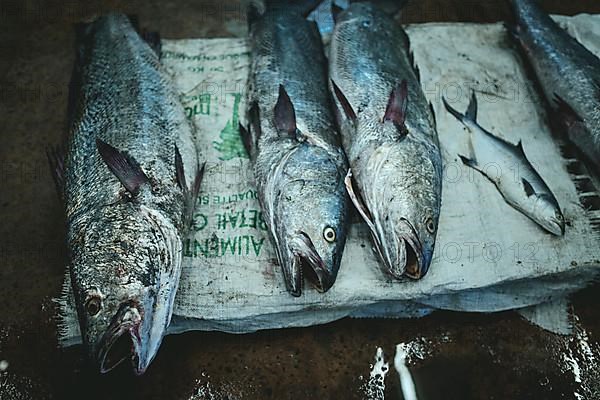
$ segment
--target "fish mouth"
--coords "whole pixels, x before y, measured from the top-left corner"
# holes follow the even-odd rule
[[[291,268],[289,275],[286,278],[286,285],[290,293],[296,297],[300,296],[302,291],[302,283],[303,277],[305,274],[309,282],[321,293],[328,291],[332,286],[335,280],[333,273],[327,267],[325,263],[317,251],[310,237],[305,233],[300,231],[292,245],[294,248],[290,250],[292,255],[290,260]]]
[[[396,237],[398,245],[395,260],[389,259],[388,266],[390,272],[396,279],[400,279],[404,276],[417,280],[425,276],[429,268],[431,257],[423,253],[423,246],[414,228],[410,222],[402,218],[399,224],[404,227],[403,231],[404,233]]]
[[[559,236],[563,236],[565,232],[565,226],[564,219],[560,220],[556,218],[551,218],[548,222],[544,224],[544,227],[550,232],[555,235]]]
[[[136,375],[142,375],[146,370],[148,363],[143,362],[144,357],[141,357],[141,352],[142,346],[139,332],[141,324],[141,314],[137,306],[130,303],[125,303],[120,308],[102,338],[97,357],[100,365],[100,373],[106,373],[114,369],[124,361],[129,358],[131,361]]]

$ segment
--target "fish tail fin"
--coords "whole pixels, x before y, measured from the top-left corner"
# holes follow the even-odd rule
[[[448,104],[448,103],[444,97],[442,97],[442,101],[446,110],[458,120],[464,124],[468,121],[475,123],[477,122],[477,108],[478,110],[476,94],[473,91],[465,114],[462,114]]]

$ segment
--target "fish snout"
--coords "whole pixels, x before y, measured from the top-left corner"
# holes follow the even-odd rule
[[[560,212],[561,211],[557,211],[555,215],[550,217],[545,223],[543,226],[550,232],[555,235],[559,236],[563,236],[565,232],[565,222],[564,218]]]

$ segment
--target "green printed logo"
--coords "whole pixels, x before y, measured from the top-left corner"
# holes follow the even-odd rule
[[[211,95],[210,93],[202,93],[198,95],[192,97],[188,100],[194,101],[193,106],[189,107],[185,107],[186,117],[187,115],[188,120],[197,115],[210,115]]]
[[[241,98],[241,93],[234,93],[234,102],[232,118],[228,120],[225,126],[219,136],[221,140],[219,141],[213,141],[213,147],[222,155],[218,156],[220,160],[227,161],[237,157],[240,158],[249,158],[249,157],[244,147],[240,134],[238,126],[239,120],[239,106]]]
[[[230,237],[224,237],[218,238],[215,234],[213,237],[202,240],[193,239],[186,239],[184,242],[183,255],[186,257],[192,257],[219,258],[229,256],[254,257],[260,256],[265,241],[265,237],[257,237],[253,235],[242,235]]]

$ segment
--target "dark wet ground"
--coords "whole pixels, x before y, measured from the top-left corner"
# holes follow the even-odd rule
[[[73,22],[93,14],[115,9],[138,15],[143,25],[160,31],[167,38],[230,36],[239,34],[244,19],[237,3],[221,1],[135,1],[90,1],[81,4],[69,1],[0,1],[0,133],[0,156],[0,399],[201,399],[206,398],[359,399],[377,346],[392,356],[397,342],[424,342],[429,353],[423,360],[410,360],[420,399],[573,399],[575,391],[589,398],[598,398],[599,370],[590,356],[580,356],[578,366],[582,382],[576,382],[573,365],[568,360],[587,332],[586,342],[597,352],[600,331],[598,286],[585,290],[573,297],[573,311],[578,317],[579,339],[553,335],[533,326],[514,313],[484,315],[438,312],[420,320],[345,320],[313,328],[270,331],[241,336],[213,333],[190,333],[167,337],[155,362],[144,377],[134,377],[125,366],[104,377],[87,372],[78,347],[62,351],[57,348],[51,298],[59,294],[65,262],[64,231],[60,208],[48,170],[44,150],[47,143],[58,143],[65,129],[67,85],[73,60]],[[402,18],[403,22],[446,21],[498,21],[509,15],[504,1],[414,1]],[[572,14],[580,12],[600,13],[600,3],[581,0],[544,2],[552,13]],[[398,377],[392,371],[387,380],[387,399],[400,399]]]

